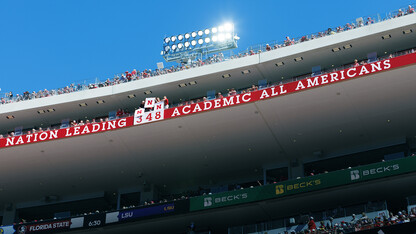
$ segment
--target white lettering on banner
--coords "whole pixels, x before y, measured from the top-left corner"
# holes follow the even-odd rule
[[[330,74],[331,78],[331,81],[330,82],[338,81],[338,77],[337,79],[338,75],[338,73],[332,73]]]
[[[340,71],[341,75],[341,79],[340,77],[341,80],[345,79],[344,72],[346,71],[342,70]]]
[[[179,110],[177,109],[179,108],[175,108],[173,113],[172,114],[171,118],[172,117],[179,116],[180,114]]]
[[[308,86],[307,84],[308,89],[309,87],[318,86],[319,84],[319,82],[318,77],[315,77],[315,79],[314,77],[312,81],[312,78],[308,78],[307,80]]]
[[[204,111],[207,110],[211,109],[212,105],[213,104],[209,101],[205,102],[204,103]],[[207,106],[208,104],[209,106],[210,107]]]
[[[304,89],[305,87],[302,82],[303,81],[299,81],[295,90]]]
[[[214,202],[215,204],[220,203],[232,201],[237,200],[247,199],[248,198],[248,194],[247,193],[243,193],[243,194],[232,195],[220,197],[214,198]]]
[[[347,73],[347,76],[351,78],[355,76],[356,76],[356,68],[354,67],[355,68],[348,69],[346,73]],[[354,71],[354,73],[350,74],[351,71]]]
[[[199,103],[197,103],[194,108],[192,112],[193,113],[202,111],[201,106],[200,108]]]
[[[144,114],[140,115],[136,115],[136,113],[135,112],[134,121],[134,125],[138,125],[151,122],[159,121],[164,119],[164,109],[162,105],[162,109],[149,112],[144,112]]]
[[[347,78],[352,78],[387,69],[391,67],[389,59],[384,61],[351,68],[331,73],[296,81],[292,83],[281,85],[258,91],[231,96],[220,99],[216,99],[202,103],[198,103],[181,107],[175,107],[169,117],[175,117],[203,111],[225,107],[247,102],[260,100],[276,96],[309,88],[317,87],[322,85],[331,83],[346,79]],[[289,91],[285,88],[289,87]]]
[[[245,102],[249,102],[251,99],[251,94],[253,93],[245,93],[242,97],[242,101]],[[246,96],[249,96],[249,98],[246,98]]]
[[[391,66],[389,58],[388,60],[385,60],[383,61],[384,69],[389,69]]]
[[[399,164],[393,164],[395,165],[384,166],[363,170],[354,170],[350,171],[351,179],[352,180],[356,180],[361,178],[361,176],[363,177],[371,175],[379,174],[387,172],[399,170],[400,168]]]
[[[386,166],[375,168],[374,168],[367,170],[363,170],[362,172],[363,176],[373,175],[396,170],[400,169],[398,164],[395,164],[391,166]]]
[[[114,129],[126,127],[127,123],[125,118],[116,120],[99,123],[91,124],[58,130],[53,130],[32,134],[23,135],[18,137],[11,137],[7,138],[5,146],[9,146],[18,145],[22,144],[48,140],[57,139],[60,137],[67,137],[92,133],[105,130],[109,130]]]
[[[370,73],[364,65],[363,67],[362,65],[361,70],[359,74],[360,75],[366,74]]]
[[[268,94],[267,90],[263,90],[262,92],[262,96],[261,94],[260,99],[269,98],[269,94]]]
[[[218,99],[215,99],[214,102],[214,108],[218,108],[221,107],[220,101],[222,100]]]
[[[223,106],[235,105],[234,104],[234,96],[232,96],[228,98],[223,98]],[[212,104],[211,105],[212,107]]]
[[[327,80],[328,76],[327,73],[326,75],[322,75],[321,77],[322,81],[321,84],[325,84],[330,82]]]
[[[371,68],[371,72],[375,72],[377,69],[377,71],[381,71],[382,70],[381,66],[381,62],[376,62],[378,63],[372,63],[371,66],[372,70]]]
[[[48,138],[48,133],[46,132],[42,132],[41,134],[40,132],[39,138],[42,142],[43,141]]]
[[[186,106],[184,106],[182,110],[184,114],[189,114],[190,111],[190,107],[192,106],[188,105]],[[185,108],[189,108],[186,112]]]

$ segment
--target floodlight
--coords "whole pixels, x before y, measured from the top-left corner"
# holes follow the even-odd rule
[[[225,39],[225,35],[223,34],[219,34],[218,37],[218,41],[223,42]]]
[[[175,34],[163,38],[163,44],[161,54],[167,62],[178,61],[187,63],[200,56],[207,54],[217,53],[221,51],[237,48],[237,42],[238,38],[234,31],[234,25],[230,21],[214,27],[199,28],[198,30]]]
[[[224,26],[225,31],[232,31],[233,25],[229,23],[226,23]]]
[[[224,24],[224,27],[225,31],[229,32],[233,30],[233,25],[229,23],[225,23],[227,24]]]

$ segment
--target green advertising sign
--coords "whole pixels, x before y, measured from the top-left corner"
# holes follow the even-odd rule
[[[389,176],[402,174],[416,171],[416,157],[410,157],[402,159],[371,164],[350,169],[337,171],[299,179],[269,185],[220,193],[211,195],[190,198],[190,211],[194,211],[240,204],[258,201],[296,194],[332,187],[345,185],[358,182],[381,178]]]

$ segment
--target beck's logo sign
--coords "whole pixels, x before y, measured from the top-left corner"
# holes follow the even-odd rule
[[[311,180],[302,182],[285,185],[276,185],[275,190],[276,195],[279,195],[284,193],[287,191],[297,190],[312,187],[317,186],[322,184],[321,179],[314,179],[316,180]]]
[[[382,166],[380,167],[363,170],[354,170],[350,171],[351,181],[356,180],[361,178],[365,178],[366,176],[380,174],[397,170],[401,169],[400,168],[399,164],[393,164],[395,165]]]
[[[283,194],[284,192],[284,185],[276,185],[276,195]]]
[[[212,198],[210,197],[206,197],[208,198],[204,198],[204,207],[208,207],[212,205]]]
[[[360,175],[359,170],[354,170],[350,172],[351,178],[351,180],[356,180],[360,178]]]
[[[227,202],[231,202],[241,200],[247,199],[248,198],[248,194],[246,193],[241,193],[243,194],[230,195],[219,197],[214,197],[216,198],[210,197],[208,197],[204,198],[204,207],[209,207],[215,204],[223,203]]]

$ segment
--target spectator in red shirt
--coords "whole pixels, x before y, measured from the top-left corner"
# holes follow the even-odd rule
[[[131,81],[132,77],[131,72],[130,74],[127,70],[125,73],[126,73],[126,77],[128,81]]]
[[[271,49],[270,45],[268,44],[266,44],[266,51],[270,51]]]
[[[165,95],[163,99],[165,109],[168,109],[169,107],[169,101],[167,97]]]
[[[308,230],[312,232],[315,232],[317,228],[316,229],[316,225],[313,219],[313,217],[310,217],[310,219],[308,223]]]
[[[410,14],[416,12],[413,10],[415,9],[410,6],[412,5],[409,5],[408,8],[407,14]]]
[[[124,114],[122,109],[120,107],[116,113],[117,118],[121,118],[119,117],[123,116],[123,114]]]

